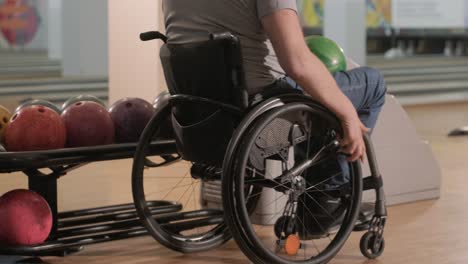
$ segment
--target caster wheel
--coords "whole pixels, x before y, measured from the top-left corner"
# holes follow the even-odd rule
[[[375,259],[382,255],[383,252],[385,248],[385,240],[382,238],[380,245],[376,245],[376,234],[373,232],[368,232],[361,238],[360,245],[360,249],[362,254],[366,257],[370,259]]]
[[[276,222],[274,226],[274,231],[277,238],[279,239],[283,238],[282,233],[284,233],[285,237],[289,237],[290,235],[294,234],[296,230],[295,225],[294,225],[293,229],[295,230],[290,230],[290,232],[288,232],[287,227],[288,226],[290,221],[291,221],[291,217],[287,216],[281,216]]]
[[[285,246],[284,247],[287,255],[290,256],[296,256],[298,253],[301,247],[301,242],[299,237],[295,235],[289,235],[285,242]]]

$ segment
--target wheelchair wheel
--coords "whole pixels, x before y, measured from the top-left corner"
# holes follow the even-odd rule
[[[362,192],[362,177],[359,163],[347,163],[339,153],[338,139],[341,132],[340,124],[331,113],[319,105],[307,100],[300,103],[290,102],[266,112],[253,121],[236,144],[237,148],[225,162],[223,173],[223,201],[227,223],[237,243],[246,256],[254,263],[326,263],[334,257],[344,244],[352,231],[358,215]],[[251,195],[260,196],[257,207],[254,211],[246,207],[245,200],[252,199]],[[272,164],[277,164],[275,171],[268,168]],[[262,190],[261,192],[249,192],[254,188]],[[271,211],[265,215],[265,208]]]
[[[163,245],[171,249],[185,253],[207,250],[220,245],[231,238],[224,221],[224,214],[221,206],[217,208],[208,208],[202,205],[200,189],[202,184],[201,180],[194,177],[191,172],[193,164],[181,159],[179,153],[166,153],[160,156],[151,156],[148,145],[155,140],[171,140],[175,142],[171,137],[170,120],[171,109],[167,103],[159,109],[146,128],[141,137],[134,159],[132,175],[132,188],[134,202],[140,218],[150,234]],[[155,215],[150,206],[151,201],[170,201],[176,205],[178,210],[170,210],[173,206],[163,213]]]

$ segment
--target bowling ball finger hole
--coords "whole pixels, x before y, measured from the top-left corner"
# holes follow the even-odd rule
[[[18,115],[16,113],[12,118],[12,120],[15,120],[16,119]]]
[[[132,103],[126,103],[126,107],[128,108],[132,107]]]
[[[79,106],[80,106],[84,103],[81,102],[79,102],[74,105]]]
[[[5,117],[4,116],[3,121],[4,123],[8,123],[9,120]]]
[[[45,113],[45,109],[44,108],[40,108],[39,107],[38,112],[43,113]]]

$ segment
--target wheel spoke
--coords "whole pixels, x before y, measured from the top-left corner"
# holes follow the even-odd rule
[[[317,245],[316,244],[314,240],[311,240],[313,245],[317,252],[317,254],[320,254],[321,252]],[[297,219],[301,222],[303,229],[303,235],[305,238],[306,227],[303,221],[302,222],[299,218]],[[303,252],[304,250],[304,258],[308,258],[306,256],[306,251],[304,248]]]
[[[300,198],[300,201],[303,207],[304,208],[308,211],[310,215],[313,219],[316,222],[323,233],[326,233],[326,231],[324,227],[323,227],[319,221],[310,210],[307,205],[302,198],[301,200]]]
[[[321,184],[323,184],[328,181],[329,181],[334,178],[342,174],[342,172],[339,172],[335,174],[316,184],[315,184],[305,190],[307,191],[311,189],[315,188]]]
[[[183,185],[178,185],[178,186],[165,189],[154,192],[152,192],[146,195],[146,196],[150,197],[156,194],[159,194],[167,192],[171,192],[177,189],[183,188],[189,186],[190,186],[190,184],[187,184]],[[168,194],[161,199],[161,200],[165,200],[168,196]]]
[[[244,184],[249,183],[251,183],[251,185],[266,188],[272,189],[276,189],[281,186],[281,189],[285,189],[285,191],[290,191],[291,187],[286,186],[286,185],[279,182],[274,179],[270,179],[266,178],[266,176],[259,172],[255,172],[262,176],[265,178],[257,179],[249,179],[251,178],[244,179]],[[256,171],[256,170],[249,167],[247,167],[247,169],[252,171]],[[256,182],[253,185],[252,182]]]
[[[330,214],[328,210],[323,207],[321,203],[317,201],[317,200],[307,193],[305,193],[306,195],[307,196],[313,200],[332,220],[334,220],[335,222],[336,218]]]

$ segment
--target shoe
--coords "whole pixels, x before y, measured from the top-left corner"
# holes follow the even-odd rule
[[[359,232],[368,230],[371,222],[375,214],[375,204],[373,203],[365,202],[361,204],[360,211],[359,215],[354,228],[354,231]]]
[[[297,221],[298,233],[301,239],[305,240],[322,239],[338,232],[343,222],[346,213],[345,209],[346,209],[339,199],[329,199],[321,199],[320,206],[310,206],[306,209],[302,206],[298,206],[297,214],[298,220]],[[371,203],[362,203],[358,217],[355,223],[354,231],[363,231],[368,230],[371,221],[374,215],[375,208],[375,204]],[[302,224],[302,219],[306,219],[306,223]],[[322,211],[322,213],[311,213],[315,211],[318,212]],[[318,208],[321,211],[317,211]]]
[[[321,193],[317,193],[312,195],[302,195],[296,211],[297,215],[297,231],[302,240],[307,240],[316,239],[328,236],[333,233],[334,230],[341,225],[345,214],[346,207],[340,198],[331,197]]]

